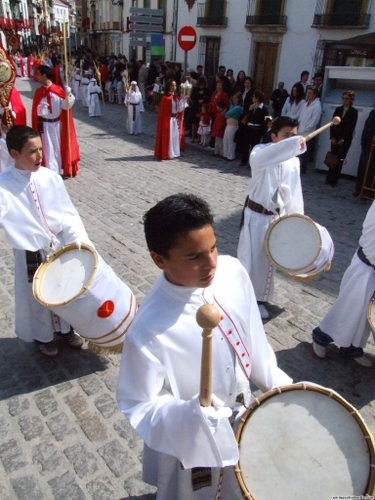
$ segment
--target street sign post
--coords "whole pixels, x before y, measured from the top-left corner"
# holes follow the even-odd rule
[[[192,26],[186,25],[181,28],[178,34],[178,43],[181,49],[185,51],[184,64],[184,71],[186,75],[187,68],[187,52],[193,49],[196,43],[197,39],[197,34],[195,30]]]

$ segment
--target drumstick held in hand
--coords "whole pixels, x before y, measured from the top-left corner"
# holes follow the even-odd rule
[[[205,304],[199,308],[196,314],[196,320],[199,326],[203,328],[202,335],[202,345],[201,368],[200,391],[199,401],[201,406],[210,406],[212,401],[212,345],[213,329],[218,326],[221,318],[221,314],[218,308],[212,304]]]
[[[341,121],[340,117],[336,116],[334,117],[333,117],[332,121],[323,126],[309,134],[305,137],[305,142],[309,141],[311,139],[325,130],[329,128],[333,125],[338,125]]]

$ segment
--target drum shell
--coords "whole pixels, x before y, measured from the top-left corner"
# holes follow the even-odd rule
[[[62,304],[52,304],[44,302],[42,297],[36,291],[36,283],[40,276],[43,281],[43,266],[48,266],[49,262],[42,264],[35,275],[33,289],[35,298],[67,322],[73,326],[74,330],[87,340],[100,347],[112,348],[123,344],[124,336],[132,321],[136,312],[137,306],[135,297],[127,285],[121,281],[114,272],[96,252],[92,250],[96,254],[98,261],[97,270],[93,269],[93,275],[87,288],[83,289],[80,294]],[[106,317],[102,312],[104,303],[113,308],[113,312]]]

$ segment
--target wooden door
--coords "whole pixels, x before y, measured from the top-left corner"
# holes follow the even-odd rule
[[[254,80],[255,88],[265,93],[265,103],[269,102],[271,94],[274,88],[274,84],[275,72],[278,49],[278,44],[260,42],[256,44],[256,53],[254,75]]]

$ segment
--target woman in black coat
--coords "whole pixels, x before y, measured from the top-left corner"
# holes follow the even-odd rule
[[[351,145],[354,131],[358,117],[358,110],[353,107],[353,104],[355,96],[354,92],[349,90],[344,92],[342,96],[342,106],[336,108],[333,115],[341,118],[341,122],[337,125],[333,125],[330,129],[331,148],[331,152],[337,155],[341,161],[338,167],[334,170],[329,170],[325,182],[333,187],[337,184],[342,168],[345,159]]]

